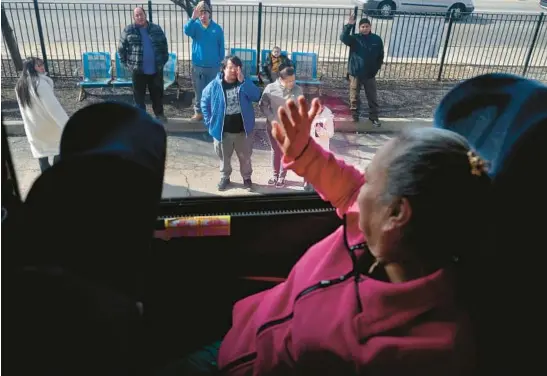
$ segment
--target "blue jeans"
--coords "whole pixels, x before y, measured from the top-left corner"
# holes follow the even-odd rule
[[[196,113],[202,113],[200,105],[203,90],[216,76],[219,71],[219,68],[213,68],[201,67],[193,65],[192,68],[192,78],[193,86],[195,94],[195,100],[194,109]]]

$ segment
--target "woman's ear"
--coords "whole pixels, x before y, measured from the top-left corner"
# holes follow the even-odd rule
[[[389,218],[387,218],[386,226],[385,230],[391,230],[404,227],[410,220],[412,216],[412,209],[410,203],[408,199],[403,197],[396,200],[390,205],[388,214]]]
[[[408,199],[403,197],[394,202],[392,208],[391,217],[397,227],[401,227],[405,225],[410,221],[412,214],[412,209],[410,203]]]

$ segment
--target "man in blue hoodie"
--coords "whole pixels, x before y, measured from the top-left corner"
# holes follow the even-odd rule
[[[195,113],[191,120],[201,121],[203,118],[200,107],[202,93],[207,84],[213,80],[219,70],[220,64],[225,56],[224,31],[218,24],[211,20],[211,9],[207,3],[201,1],[194,9],[192,17],[184,26],[184,33],[192,39],[192,78],[195,94]]]
[[[252,102],[259,102],[261,95],[260,90],[250,79],[246,79],[242,71],[242,61],[236,56],[228,56],[222,62],[221,71],[214,80],[205,87],[201,100],[201,110],[203,114],[204,121],[209,133],[214,139],[214,149],[220,160],[220,167],[221,177],[218,187],[219,191],[224,191],[230,183],[230,176],[232,171],[231,158],[235,150],[239,161],[244,187],[248,191],[252,190],[252,165],[251,160],[252,152],[253,132],[255,125],[255,115]]]

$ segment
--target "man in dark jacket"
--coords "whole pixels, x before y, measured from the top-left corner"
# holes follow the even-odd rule
[[[371,33],[371,24],[369,19],[364,18],[359,21],[359,34],[351,34],[353,28],[356,21],[352,14],[344,27],[340,38],[343,43],[350,47],[349,62],[348,66],[349,70],[350,86],[350,108],[355,122],[359,120],[360,89],[363,84],[369,107],[369,118],[373,125],[377,127],[381,125],[378,115],[379,109],[377,97],[377,90],[375,77],[383,64],[384,54],[384,49],[382,39],[377,34]]]
[[[163,69],[168,60],[168,46],[166,37],[161,27],[146,20],[146,15],[142,7],[138,7],[134,9],[133,15],[134,23],[127,26],[123,31],[120,39],[118,51],[121,62],[128,72],[132,73],[133,91],[135,104],[141,109],[146,110],[145,101],[146,89],[148,88],[152,102],[153,111],[157,118],[165,122],[166,120],[164,113],[162,100],[164,88],[163,77]]]
[[[280,67],[283,65],[288,66],[288,65],[292,66],[293,65],[290,59],[286,55],[282,53],[281,48],[276,45],[268,55],[265,62],[263,62],[261,75],[268,79],[270,83],[274,83],[279,76]]]

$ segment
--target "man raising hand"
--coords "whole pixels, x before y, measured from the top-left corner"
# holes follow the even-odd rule
[[[203,116],[201,112],[200,105],[202,93],[204,89],[214,78],[218,72],[221,62],[225,56],[224,32],[220,25],[214,22],[211,18],[211,9],[207,3],[201,1],[196,7],[193,12],[192,18],[184,25],[184,33],[192,39],[192,78],[195,94],[195,103],[194,107],[195,113],[191,120],[202,120]]]
[[[377,94],[376,80],[375,78],[383,63],[384,55],[384,49],[383,42],[380,36],[371,32],[371,23],[369,19],[363,17],[359,22],[359,32],[355,34],[351,33],[356,22],[354,16],[350,14],[347,25],[344,25],[340,40],[350,48],[349,61],[348,67],[350,82],[350,109],[352,113],[354,121],[359,121],[360,93],[361,86],[365,87],[364,88],[368,103],[369,109],[369,119],[375,127],[381,126],[379,119],[379,108]]]

